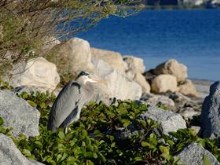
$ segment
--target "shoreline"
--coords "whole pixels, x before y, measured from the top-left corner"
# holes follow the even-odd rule
[[[209,91],[210,87],[215,81],[210,80],[198,79],[191,79],[196,88],[199,93],[201,98],[204,98],[209,95]]]

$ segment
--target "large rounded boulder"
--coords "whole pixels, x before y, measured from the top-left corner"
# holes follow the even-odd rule
[[[47,56],[47,59],[52,62],[56,64],[58,68],[59,73],[62,75],[68,73],[75,75],[80,71],[82,70],[93,71],[94,67],[91,61],[92,56],[91,55],[91,51],[89,42],[85,40],[77,38],[74,38],[67,41],[57,45],[52,48],[49,52]]]
[[[178,61],[174,59],[171,59],[159,65],[154,69],[154,73],[157,75],[164,74],[170,74],[176,77],[177,78],[177,82],[181,82],[185,81],[185,80],[187,77],[187,67],[183,64],[179,63]]]
[[[26,63],[20,63],[15,66],[13,71],[11,81],[10,79],[10,84],[15,87],[19,87],[23,86],[28,87],[38,87],[39,89],[43,89],[43,91],[49,90],[47,91],[53,91],[56,87],[59,82],[60,82],[60,78],[58,73],[57,70],[56,65],[48,61],[42,57],[38,57],[38,58],[31,59]]]
[[[152,80],[151,87],[152,92],[157,93],[164,93],[170,91],[172,92],[176,92],[178,88],[177,87],[177,81],[175,76],[167,74],[162,74],[158,76]]]

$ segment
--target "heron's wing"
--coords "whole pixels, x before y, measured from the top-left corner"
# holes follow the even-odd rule
[[[66,119],[72,112],[77,110],[76,108],[78,105],[79,101],[81,98],[80,90],[80,86],[77,82],[73,81],[70,81],[69,83],[65,85],[57,97],[52,107],[49,118],[48,127],[48,128],[53,130],[59,127]]]
[[[68,124],[69,124],[74,120],[72,119],[76,118],[78,112],[79,114],[79,111],[78,106],[75,108],[74,109],[69,115],[68,117],[67,115],[67,117],[62,123],[60,126],[62,128],[64,128],[68,126]]]

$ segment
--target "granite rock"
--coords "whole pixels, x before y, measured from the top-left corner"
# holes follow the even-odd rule
[[[148,111],[141,115],[141,118],[147,119],[149,118],[160,123],[161,127],[161,132],[162,130],[163,134],[168,134],[170,132],[175,132],[179,129],[183,129],[186,128],[186,123],[185,121],[180,114],[175,113],[171,111],[161,109],[154,106],[152,106],[148,108]]]
[[[11,131],[14,136],[18,136],[19,134],[23,134],[27,136],[27,137],[31,137],[39,135],[38,126],[39,124],[40,112],[34,108],[29,105],[26,101],[21,98],[20,98],[14,93],[10,91],[6,90],[0,90],[0,116],[3,118],[4,122],[4,126],[8,127],[12,127],[12,131]]]
[[[18,149],[12,140],[7,136],[3,134],[0,134],[0,165],[43,165],[42,163],[32,160],[28,160]]]
[[[203,137],[219,138],[220,136],[220,115],[219,117],[220,111],[220,82],[215,82],[215,83],[211,85],[209,94],[205,99],[202,106],[201,119],[201,130]]]
[[[204,158],[207,157],[210,162],[210,165],[220,165],[220,164],[216,158],[215,158],[213,154],[212,154],[207,150],[203,148],[203,147],[196,143],[191,143],[191,144],[184,148],[184,150],[179,153],[179,154],[175,157],[180,158],[180,162],[184,164],[185,165],[200,165],[204,164]]]

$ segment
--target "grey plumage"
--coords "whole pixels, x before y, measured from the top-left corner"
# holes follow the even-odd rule
[[[70,124],[73,122],[77,121],[79,119],[81,110],[84,104],[91,100],[95,93],[92,83],[97,82],[94,78],[92,79],[91,75],[83,71],[78,75],[76,81],[72,80],[66,84],[58,95],[53,105],[49,115],[48,128],[48,129],[53,131],[53,132],[57,130],[57,128],[65,128]]]

